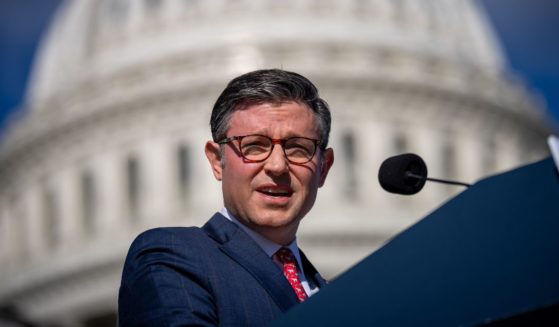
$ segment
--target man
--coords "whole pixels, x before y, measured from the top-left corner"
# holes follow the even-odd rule
[[[121,326],[173,326],[186,325],[209,326],[250,326],[266,324],[296,304],[305,300],[325,285],[325,281],[297,247],[296,234],[300,222],[313,206],[318,188],[323,185],[334,160],[333,150],[327,147],[331,118],[327,103],[319,98],[317,89],[309,80],[298,74],[276,69],[255,71],[236,78],[229,83],[218,99],[212,111],[211,126],[213,141],[206,142],[205,151],[215,178],[222,183],[224,208],[213,216],[202,228],[161,228],[148,231],[140,235],[131,246],[125,263],[119,297],[119,321]]]

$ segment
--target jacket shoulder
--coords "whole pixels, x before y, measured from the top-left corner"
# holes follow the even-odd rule
[[[190,243],[195,240],[206,238],[205,233],[198,227],[160,227],[147,230],[137,236],[132,243],[131,248],[141,247],[152,244],[159,244],[163,245],[166,244],[170,246],[178,244],[182,244],[186,241]]]
[[[132,243],[125,262],[119,293],[119,320],[122,326],[167,325],[183,324],[188,325],[213,325],[217,318],[217,312],[212,299],[214,291],[213,287],[206,273],[208,269],[208,258],[217,246],[200,228],[192,227],[174,227],[172,228],[156,228],[141,233]],[[191,312],[198,312],[194,316]]]

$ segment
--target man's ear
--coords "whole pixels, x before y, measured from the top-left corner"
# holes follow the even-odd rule
[[[324,184],[329,171],[332,166],[334,162],[334,153],[333,149],[329,148],[324,150],[321,167],[320,174],[320,180],[319,187],[322,187]]]
[[[212,141],[208,141],[205,146],[205,153],[210,164],[213,173],[215,178],[219,181],[223,180],[222,179],[221,150],[221,146],[217,143]]]

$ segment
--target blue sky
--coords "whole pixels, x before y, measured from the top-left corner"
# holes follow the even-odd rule
[[[549,111],[555,121],[559,121],[559,40],[559,1],[549,0],[478,0],[486,9],[504,48],[510,67],[524,78],[529,87],[536,90],[544,96],[547,102]],[[21,104],[32,60],[40,38],[60,1],[56,0],[2,0],[0,7],[0,130],[4,124],[9,113]]]
[[[21,104],[30,69],[31,63],[41,35],[45,30],[53,13],[60,1],[56,0],[3,0],[0,4],[0,128],[2,128],[9,113]]]
[[[481,0],[488,13],[506,54],[510,67],[525,79],[529,86],[543,95],[547,102],[548,110],[556,123],[555,128],[555,134],[559,131],[557,123],[559,118],[559,1],[549,0]]]

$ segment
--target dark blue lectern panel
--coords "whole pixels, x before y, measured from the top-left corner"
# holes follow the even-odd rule
[[[403,233],[340,277],[306,302],[296,307],[271,325],[275,326],[463,326],[476,325],[559,304],[559,178],[551,158],[479,182]]]

